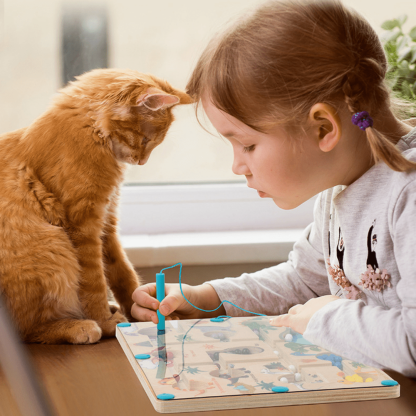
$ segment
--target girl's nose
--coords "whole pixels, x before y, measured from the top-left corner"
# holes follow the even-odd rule
[[[237,175],[251,175],[251,173],[248,167],[242,159],[242,158],[237,156],[234,151],[234,158],[232,168],[233,173]]]

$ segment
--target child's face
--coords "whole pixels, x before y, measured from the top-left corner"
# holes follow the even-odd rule
[[[217,131],[229,140],[233,148],[234,158],[232,169],[235,174],[246,176],[248,187],[256,189],[261,198],[272,198],[276,205],[283,209],[291,209],[296,207],[324,189],[326,185],[324,181],[326,163],[321,163],[322,154],[317,143],[306,136],[293,138],[281,127],[274,130],[272,134],[259,133],[233,117],[215,107],[209,99],[203,99],[202,104],[206,114]],[[294,146],[293,140],[299,141],[298,146]]]

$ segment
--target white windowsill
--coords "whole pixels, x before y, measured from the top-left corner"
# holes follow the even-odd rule
[[[121,235],[121,241],[128,257],[135,267],[166,266],[180,262],[184,265],[224,264],[271,262],[279,263],[286,260],[295,242],[301,235],[304,229],[281,229],[276,230],[225,231],[219,232],[179,233],[149,235]]]

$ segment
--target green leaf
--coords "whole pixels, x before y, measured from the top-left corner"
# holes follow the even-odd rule
[[[404,95],[409,98],[413,98],[413,92],[408,82],[406,81],[405,80],[402,84],[402,90]]]
[[[415,79],[416,72],[415,70],[411,70],[407,75],[405,79],[406,79],[407,82],[409,82],[409,84],[413,85],[413,82],[414,84],[416,77]]]
[[[397,18],[398,21],[400,26],[402,26],[407,20],[408,16],[405,14],[403,14]]]
[[[395,66],[393,67],[389,62],[388,67],[388,69],[386,73],[386,77],[387,79],[391,79],[394,78],[397,72],[397,66]]]
[[[406,47],[399,51],[398,60],[397,58],[398,62],[400,62],[406,60],[412,56],[412,48],[409,46]]]
[[[391,88],[395,90],[397,90],[399,88],[400,84],[400,76],[398,75],[396,75],[392,80],[391,84]]]
[[[414,27],[410,30],[409,35],[413,41],[416,41],[416,26]]]
[[[404,60],[398,64],[399,71],[401,69],[403,69],[409,70],[409,62],[406,60]]]
[[[396,19],[392,19],[394,20],[388,20],[382,23],[381,27],[386,30],[390,30],[396,27],[399,27],[400,25],[399,21]]]
[[[397,50],[399,54],[401,49],[407,46],[411,43],[411,39],[410,36],[406,35],[404,35],[397,44]]]
[[[395,42],[389,42],[384,45],[384,48],[388,57],[389,62],[390,61],[394,61],[394,63],[397,59],[397,46]]]
[[[405,61],[400,62],[398,66],[398,70],[397,72],[399,76],[404,78],[407,77],[407,76],[410,71],[408,61],[404,60]]]
[[[416,61],[416,45],[415,45],[411,47],[412,51],[412,54],[410,59],[408,60],[412,63],[415,63]]]
[[[381,41],[384,43],[393,42],[397,40],[402,33],[401,30],[397,27],[392,30],[383,32],[383,33],[380,37]]]

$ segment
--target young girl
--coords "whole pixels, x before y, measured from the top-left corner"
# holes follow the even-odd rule
[[[279,208],[292,209],[319,193],[314,210],[314,222],[306,228],[301,239],[295,244],[287,262],[251,274],[211,281],[199,286],[183,285],[184,294],[195,306],[212,311],[224,298],[248,310],[269,315],[280,315],[270,320],[271,325],[289,327],[303,334],[304,338],[335,353],[371,366],[391,369],[416,378],[416,130],[396,116],[385,80],[387,65],[385,54],[377,36],[366,20],[337,1],[273,1],[264,5],[213,40],[203,53],[189,81],[188,92],[200,103],[216,130],[231,142],[234,154],[233,172],[246,176],[248,186],[257,190],[261,198],[271,198]],[[137,320],[157,322],[156,309],[170,319],[210,317],[222,314],[240,316],[248,314],[226,303],[214,313],[202,313],[188,304],[181,294],[178,285],[166,285],[166,297],[160,305],[155,298],[155,283],[142,286],[134,292],[132,314]]]

